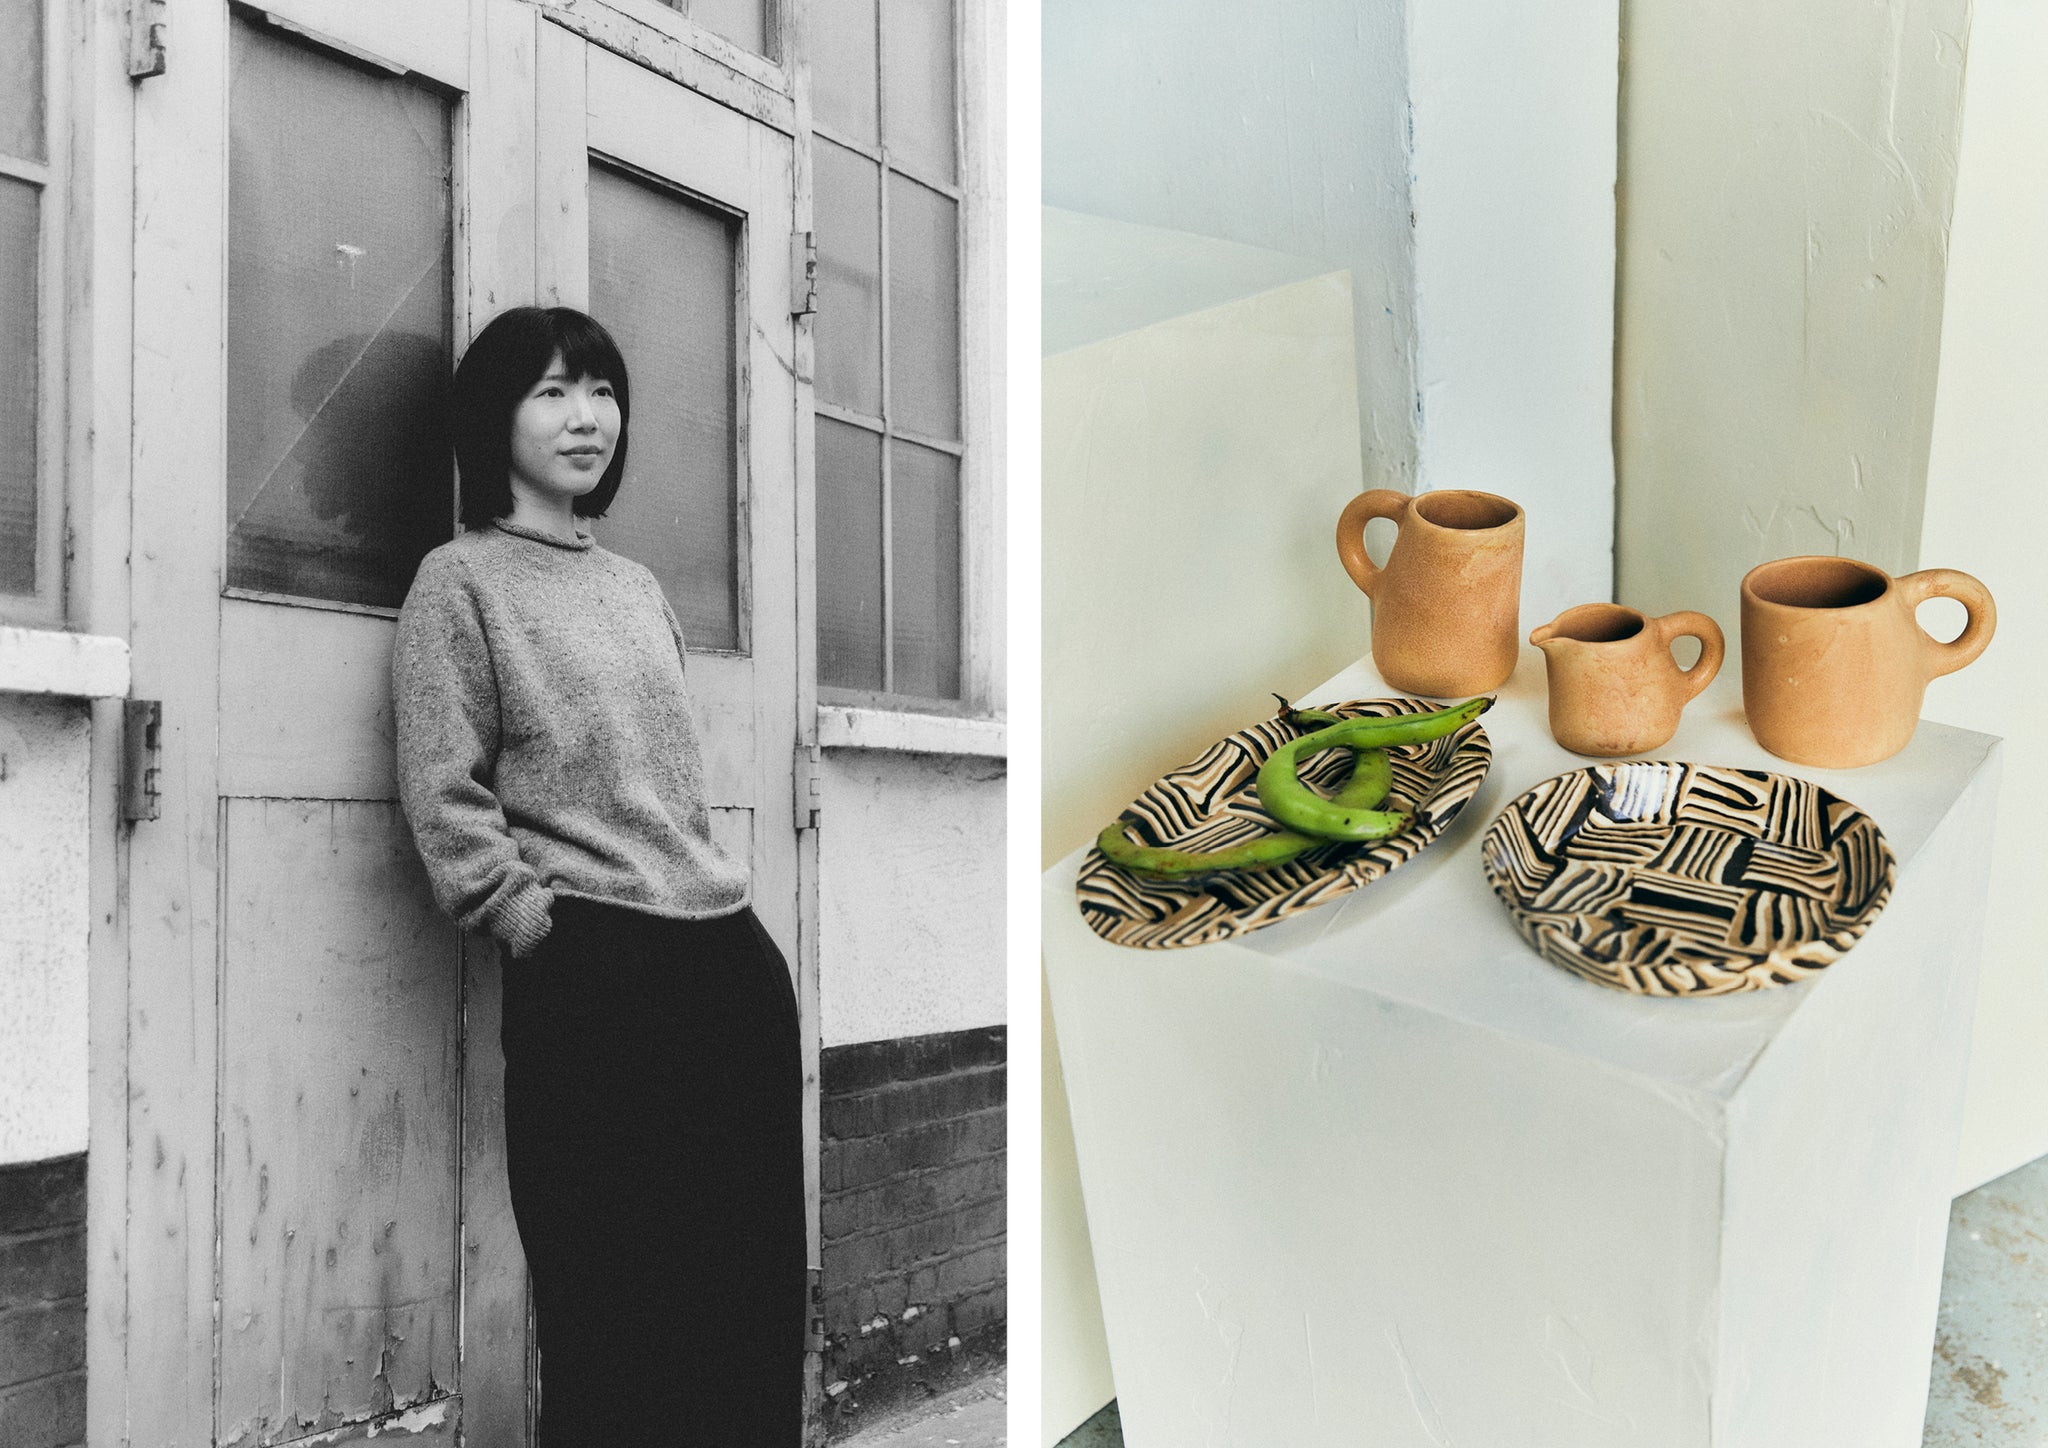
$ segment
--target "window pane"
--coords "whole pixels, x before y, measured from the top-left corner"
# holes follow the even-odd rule
[[[855,153],[820,139],[815,145],[815,220],[819,258],[819,310],[815,325],[817,395],[820,400],[879,417],[881,410],[880,196],[878,167]]]
[[[884,688],[882,578],[881,436],[822,416],[816,419],[816,500],[818,647],[819,682],[827,686],[871,690]]]
[[[442,98],[403,80],[339,62],[240,19],[233,26],[230,163],[227,452],[228,583],[259,590],[388,607],[401,603],[420,556],[453,533],[453,474],[443,408],[451,337],[450,107]]]
[[[878,99],[876,17],[875,0],[817,0],[808,8],[815,115],[820,123],[855,140],[873,144],[878,140],[877,123]]]
[[[687,7],[690,17],[699,24],[755,54],[768,55],[766,0],[689,0]],[[676,0],[667,0],[673,6]]]
[[[950,440],[960,438],[959,402],[960,334],[957,240],[957,202],[893,173],[890,178],[890,373],[892,422],[896,427]]]
[[[36,586],[37,461],[39,191],[35,186],[0,176],[0,355],[9,360],[0,370],[0,593],[33,593]]]
[[[593,314],[613,332],[629,369],[632,413],[626,475],[610,514],[593,530],[606,546],[651,568],[661,584],[692,648],[734,650],[742,646],[738,591],[737,269],[739,226],[735,219],[595,164],[590,171],[590,293]]]
[[[955,54],[952,0],[892,0],[883,7],[883,91],[885,98],[884,141],[893,160],[929,177],[950,182],[955,178]]]
[[[0,152],[20,159],[45,160],[43,93],[44,89],[43,7],[39,0],[0,0]]]
[[[894,679],[892,692],[936,699],[957,699],[960,694],[960,530],[959,463],[955,457],[898,440],[893,443],[891,473]]]

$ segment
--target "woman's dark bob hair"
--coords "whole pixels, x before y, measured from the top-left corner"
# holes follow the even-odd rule
[[[620,431],[612,461],[595,489],[573,502],[576,516],[603,517],[619,489],[628,453],[630,393],[626,366],[614,340],[603,326],[583,312],[565,307],[524,307],[512,308],[495,318],[475,337],[456,369],[453,388],[453,435],[459,470],[460,519],[465,527],[479,527],[512,512],[510,445],[514,413],[530,389],[546,374],[551,360],[559,352],[570,378],[598,377],[612,384],[620,415]]]

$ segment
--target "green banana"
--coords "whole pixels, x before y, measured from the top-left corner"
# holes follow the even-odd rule
[[[1152,878],[1171,879],[1229,869],[1263,868],[1285,863],[1310,850],[1333,843],[1327,839],[1291,832],[1276,832],[1221,850],[1195,852],[1139,845],[1131,839],[1122,820],[1112,822],[1098,836],[1097,847],[1106,858],[1125,869]],[[1369,748],[1355,751],[1353,773],[1331,801],[1355,809],[1369,809],[1383,800],[1391,786],[1392,769],[1384,749]]]
[[[1413,817],[1406,812],[1360,808],[1321,796],[1298,779],[1298,759],[1333,747],[1382,748],[1425,742],[1451,733],[1485,712],[1494,700],[1483,696],[1454,707],[1432,713],[1348,719],[1283,745],[1260,767],[1255,784],[1260,803],[1286,830],[1331,840],[1368,841],[1383,839],[1406,827]]]

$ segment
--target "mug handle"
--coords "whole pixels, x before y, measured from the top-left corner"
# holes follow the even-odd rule
[[[1681,672],[1691,687],[1686,699],[1696,698],[1717,676],[1725,657],[1725,638],[1722,630],[1711,617],[1696,611],[1680,611],[1658,618],[1654,625],[1666,651],[1677,638],[1693,637],[1699,640],[1702,651],[1692,667]]]
[[[1365,544],[1365,524],[1374,518],[1389,518],[1399,526],[1411,501],[1410,496],[1391,489],[1372,489],[1358,495],[1345,506],[1337,523],[1336,538],[1340,560],[1357,587],[1371,598],[1382,569],[1370,559]]]
[[[1940,568],[1917,571],[1896,580],[1910,611],[1916,611],[1920,604],[1932,597],[1954,597],[1966,607],[1968,618],[1965,628],[1956,640],[1941,642],[1921,630],[1929,666],[1929,679],[1952,673],[1974,661],[1990,643],[1996,627],[1996,608],[1989,590],[1977,578],[1957,570]]]

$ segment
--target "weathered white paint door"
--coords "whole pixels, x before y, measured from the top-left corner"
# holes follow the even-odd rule
[[[496,959],[464,944],[432,905],[394,796],[388,672],[393,615],[421,551],[453,533],[454,492],[433,391],[458,343],[506,306],[587,290],[699,317],[723,285],[724,343],[645,363],[621,326],[635,373],[635,456],[682,458],[685,492],[643,474],[602,536],[661,572],[694,641],[689,671],[710,753],[719,831],[754,861],[759,912],[795,962],[799,887],[791,776],[796,710],[794,461],[797,420],[787,276],[792,187],[788,139],[560,31],[521,0],[197,0],[178,6],[170,65],[135,96],[134,692],[163,702],[160,816],[136,824],[130,842],[129,1120],[123,1362],[128,1439],[167,1447],[381,1440],[516,1447],[528,1441],[530,1378],[525,1280],[502,1173]],[[646,272],[680,247],[682,280]]]

